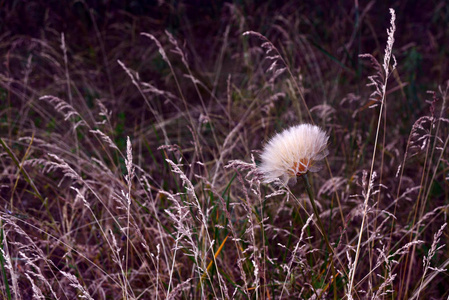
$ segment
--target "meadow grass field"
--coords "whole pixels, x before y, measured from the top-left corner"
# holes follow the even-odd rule
[[[444,1],[338,1],[229,1],[225,2],[191,1],[0,1],[0,237],[1,299],[449,299],[449,258],[447,216],[449,208],[448,114],[449,8]]]

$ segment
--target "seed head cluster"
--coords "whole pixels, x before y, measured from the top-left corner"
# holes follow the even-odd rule
[[[321,169],[321,161],[328,155],[327,144],[329,138],[323,130],[317,126],[309,124],[300,124],[289,128],[275,135],[266,145],[261,155],[262,162],[259,170],[263,173],[265,183],[276,181],[280,179],[285,186],[291,178],[295,178],[309,172],[315,172]]]

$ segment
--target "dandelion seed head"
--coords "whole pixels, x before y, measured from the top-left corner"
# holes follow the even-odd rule
[[[318,172],[321,168],[320,162],[328,155],[327,144],[329,138],[324,131],[317,126],[309,124],[301,124],[289,128],[280,133],[276,134],[266,145],[261,155],[262,162],[259,169],[264,174],[264,182],[267,183],[280,179],[284,185],[288,183],[289,179],[294,178],[308,172]]]

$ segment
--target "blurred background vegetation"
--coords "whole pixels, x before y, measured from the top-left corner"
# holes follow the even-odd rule
[[[134,88],[128,89],[129,81],[117,62],[118,58],[140,74],[142,79],[153,82],[162,89],[172,90],[174,84],[172,80],[167,79],[168,67],[154,50],[154,44],[146,38],[141,36],[140,32],[148,32],[162,39],[166,30],[182,43],[193,69],[208,87],[215,84],[210,80],[218,80],[217,88],[224,89],[228,74],[240,74],[245,71],[236,61],[235,56],[240,54],[247,40],[240,34],[246,30],[257,31],[266,36],[285,52],[286,58],[294,68],[302,68],[305,85],[313,91],[312,98],[326,96],[335,98],[326,101],[339,101],[345,92],[359,92],[371,71],[357,55],[368,52],[379,58],[383,53],[389,19],[384,16],[389,7],[395,8],[398,16],[395,54],[399,63],[400,79],[408,84],[403,90],[407,105],[402,106],[404,118],[419,115],[424,106],[422,100],[427,90],[434,90],[446,80],[448,50],[444,43],[449,34],[449,9],[444,1],[371,1],[358,5],[358,1],[234,1],[9,1],[1,1],[0,6],[0,25],[3,66],[2,75],[10,80],[21,80],[28,69],[28,88],[44,93],[55,92],[55,70],[51,70],[50,62],[40,55],[46,46],[58,52],[61,41],[61,33],[65,34],[69,58],[69,69],[74,84],[88,76],[93,82],[80,85],[81,95],[88,104],[95,98],[107,97],[109,105],[120,106],[128,116],[132,116],[141,102]],[[318,81],[306,76],[314,64],[320,69],[322,78]],[[295,43],[300,37],[305,39],[309,52],[301,51]],[[226,49],[221,49],[227,25],[230,27]],[[1,103],[7,103],[5,97],[12,97],[3,86]],[[215,75],[217,62],[222,55],[222,71]],[[199,97],[186,94],[190,101],[194,101]],[[328,90],[338,89],[337,93],[328,94]],[[341,72],[337,78],[335,69]]]

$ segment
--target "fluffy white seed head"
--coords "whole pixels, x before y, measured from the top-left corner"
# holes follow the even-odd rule
[[[262,162],[260,166],[260,170],[264,175],[264,182],[271,182],[280,179],[284,185],[287,184],[290,178],[295,178],[310,171],[315,172],[321,169],[321,161],[328,155],[327,144],[329,138],[322,129],[317,126],[309,124],[301,124],[289,128],[275,135],[265,146],[261,158]]]

